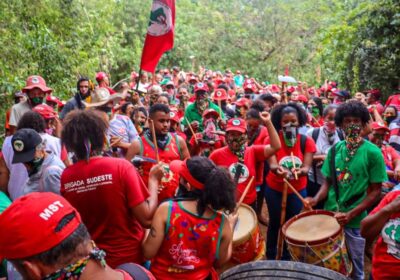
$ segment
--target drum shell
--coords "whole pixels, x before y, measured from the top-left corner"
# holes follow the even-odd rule
[[[330,216],[334,216],[333,212],[322,210],[314,210],[312,211],[304,212],[287,221],[282,228],[282,234],[284,235],[288,248],[293,260],[302,262],[321,266],[341,273],[346,276],[350,275],[352,268],[352,264],[349,258],[345,242],[344,229],[340,228],[328,237],[311,241],[302,241],[286,235],[286,231],[291,224],[303,217],[321,214]]]
[[[247,234],[242,238],[237,240],[233,240],[233,248],[232,253],[231,262],[240,263],[244,263],[256,260],[262,259],[265,254],[265,242],[257,222],[257,217],[253,209],[247,205],[243,204],[239,207],[244,207],[252,213],[252,216],[255,222],[255,226],[253,228],[249,229]]]

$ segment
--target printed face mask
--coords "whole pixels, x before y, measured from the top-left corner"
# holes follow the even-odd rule
[[[206,110],[208,103],[207,104],[207,99],[197,99],[196,102],[196,106],[199,112],[202,113]]]
[[[362,138],[360,135],[362,128],[363,127],[359,124],[351,124],[344,127],[345,139],[347,148],[350,156],[354,156],[358,148],[361,144],[362,142]]]
[[[295,145],[297,138],[298,131],[298,127],[293,125],[292,123],[287,123],[289,124],[284,125],[282,129],[283,131],[283,136],[286,146],[291,147],[292,147]]]
[[[28,173],[29,176],[31,176],[39,172],[40,169],[44,161],[44,157],[40,158],[35,158],[31,161],[27,163],[30,167],[30,171]]]

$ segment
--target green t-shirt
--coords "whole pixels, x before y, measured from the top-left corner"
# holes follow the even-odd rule
[[[185,111],[185,117],[190,123],[194,121],[198,121],[199,123],[199,132],[202,132],[204,128],[203,127],[203,119],[202,115],[200,115],[196,107],[195,103],[193,103],[188,105]],[[220,113],[222,121],[223,120],[225,120],[225,116],[223,111],[215,104],[209,100],[208,101],[209,107],[208,105],[207,109],[213,109],[219,113]],[[187,126],[187,123],[185,119],[184,119],[182,123]]]
[[[354,157],[347,162],[345,159],[349,157],[346,146],[344,141],[339,142],[336,146],[335,165],[337,182],[339,190],[339,202],[336,201],[336,194],[333,186],[329,186],[328,196],[324,208],[330,211],[349,212],[360,204],[366,196],[368,187],[373,183],[380,183],[388,180],[384,161],[382,153],[378,147],[370,142],[366,140],[358,149]],[[332,148],[328,153],[321,170],[323,175],[328,178],[331,178],[331,171],[330,162]],[[345,227],[354,228],[360,228],[360,222],[367,215],[366,210],[349,222]],[[347,165],[347,172],[344,171]]]

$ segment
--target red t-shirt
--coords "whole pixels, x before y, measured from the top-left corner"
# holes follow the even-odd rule
[[[296,166],[299,167],[303,164],[304,156],[301,151],[301,136],[299,133],[297,136],[297,140],[294,147],[287,147],[283,138],[283,134],[279,132],[279,135],[282,147],[277,152],[275,155],[279,166],[283,166],[292,168],[292,161],[291,152],[293,152],[293,156]],[[273,189],[277,191],[282,191],[284,183],[283,178],[277,175],[273,172],[269,172],[266,178],[268,186]],[[303,190],[307,184],[307,176],[299,176],[298,180],[292,179],[288,180],[295,189],[299,191]],[[305,142],[305,146],[304,153],[316,153],[316,146],[312,138],[308,137]],[[287,193],[293,193],[289,188]]]
[[[400,275],[400,212],[392,214],[382,229],[379,237],[375,245],[372,264],[372,275],[374,280],[395,279],[399,279]],[[371,215],[376,213],[399,196],[400,196],[400,191],[392,191],[387,194],[378,205],[370,214]]]
[[[255,140],[254,141],[252,145],[264,145],[269,144],[270,138],[269,140],[269,136],[268,129],[264,126],[260,126],[261,129],[259,134]]]
[[[199,150],[198,154],[196,154],[196,155],[208,157],[213,151],[223,147],[225,142],[225,137],[221,135],[217,135],[219,136],[215,138],[214,144],[210,144],[206,142],[202,141],[203,137],[204,137],[203,133],[196,133],[196,138],[198,142]],[[189,142],[189,143],[192,147],[196,145],[195,137],[193,136],[192,136]]]
[[[387,167],[391,170],[393,170],[394,165],[394,161],[400,158],[400,156],[393,147],[392,147],[388,145],[382,145],[381,149],[384,159],[384,161]]]
[[[97,158],[91,158],[89,162],[80,161],[65,169],[61,177],[61,193],[79,212],[93,239],[99,247],[107,253],[106,260],[109,265],[114,268],[121,264],[130,262],[139,263],[143,262],[141,247],[141,242],[144,236],[144,231],[142,227],[136,219],[131,213],[131,209],[145,201],[149,195],[147,188],[141,179],[134,166],[129,162],[124,159],[99,157]]]
[[[266,158],[264,154],[265,145],[254,145],[245,148],[244,162],[244,166],[242,163],[242,170],[241,174],[239,178],[237,189],[237,200],[239,200],[251,178],[253,176],[257,179],[257,163],[263,162]],[[209,157],[216,165],[220,166],[227,167],[233,179],[235,176],[235,171],[238,164],[238,159],[236,155],[232,153],[227,146],[216,150]],[[255,179],[252,185],[249,190],[243,202],[247,204],[252,204],[256,199],[256,184]]]

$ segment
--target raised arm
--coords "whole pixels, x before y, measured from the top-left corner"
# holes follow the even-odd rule
[[[270,145],[266,145],[264,152],[265,157],[267,158],[271,156],[277,152],[281,147],[279,136],[271,121],[270,113],[266,112],[262,112],[261,114],[260,112],[260,117],[267,128],[269,134],[270,140]]]

